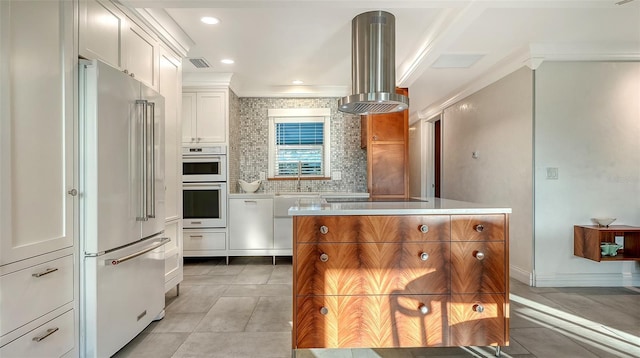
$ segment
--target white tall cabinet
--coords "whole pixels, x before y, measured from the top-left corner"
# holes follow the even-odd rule
[[[183,279],[183,247],[182,224],[182,193],[181,188],[182,184],[181,135],[181,100],[182,84],[181,80],[182,68],[181,59],[162,46],[160,50],[159,73],[159,91],[165,98],[165,184],[166,188],[165,197],[165,211],[166,215],[165,228],[166,235],[171,238],[171,242],[165,246],[165,292],[180,283]]]
[[[77,270],[74,271],[77,216],[77,173],[74,93],[76,89],[74,70],[77,54],[74,44],[74,3],[66,0],[53,1],[0,1],[0,240],[0,357],[73,356],[77,354],[77,331],[74,324],[77,320]]]

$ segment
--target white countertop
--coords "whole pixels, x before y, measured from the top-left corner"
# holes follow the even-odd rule
[[[423,201],[375,201],[353,202],[321,203],[320,200],[316,202],[312,202],[306,201],[290,208],[288,214],[294,216],[314,216],[337,215],[418,215],[441,214],[495,214],[512,213],[511,208],[445,199],[437,198],[416,198]]]

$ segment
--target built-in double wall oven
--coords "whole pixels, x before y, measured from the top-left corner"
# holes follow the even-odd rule
[[[227,206],[227,199],[226,146],[210,146],[208,147],[183,147],[183,228],[187,229],[204,228],[226,228]]]

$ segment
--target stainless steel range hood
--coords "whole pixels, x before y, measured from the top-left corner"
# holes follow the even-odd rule
[[[395,17],[390,13],[383,11],[371,11],[356,16],[352,21],[352,95],[339,99],[339,111],[355,114],[364,114],[387,113],[401,111],[408,108],[409,102],[408,97],[396,93],[395,88]]]

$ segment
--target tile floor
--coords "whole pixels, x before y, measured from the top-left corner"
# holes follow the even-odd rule
[[[223,357],[227,358],[262,357],[291,358],[290,344],[291,296],[291,259],[279,257],[274,267],[271,257],[255,258],[235,257],[226,266],[224,259],[187,259],[184,268],[184,280],[180,287],[180,296],[176,297],[175,287],[166,294],[166,315],[163,320],[150,324],[144,331],[113,357],[160,358],[167,357]],[[510,327],[511,345],[503,350],[502,357],[547,357],[554,358],[581,357],[640,357],[640,288],[533,288],[513,280],[511,284],[511,314]],[[299,350],[296,358],[350,358],[491,357],[495,351],[486,347],[463,347],[459,348]]]

